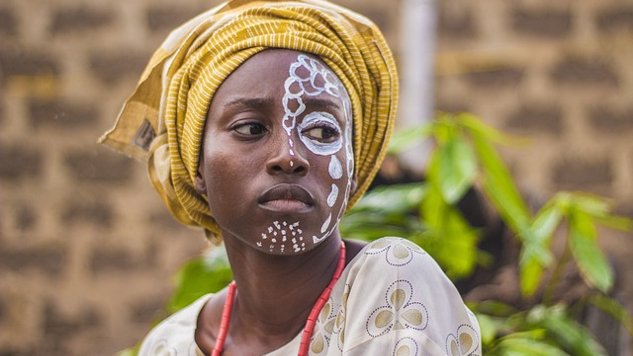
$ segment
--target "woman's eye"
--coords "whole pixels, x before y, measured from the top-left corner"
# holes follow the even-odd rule
[[[237,126],[233,128],[234,131],[242,135],[249,136],[257,136],[262,134],[266,132],[266,129],[264,125],[257,123],[245,123],[247,124],[242,124]]]
[[[339,133],[337,129],[331,127],[325,126],[320,126],[318,127],[314,127],[303,131],[303,134],[307,136],[312,139],[323,142],[333,142],[339,137]]]

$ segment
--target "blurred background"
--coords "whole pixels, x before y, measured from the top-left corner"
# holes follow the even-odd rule
[[[170,217],[150,185],[144,165],[95,144],[98,137],[111,126],[123,102],[131,92],[151,54],[173,27],[220,1],[114,0],[1,0],[0,5],[0,355],[108,355],[136,343],[148,332],[152,320],[161,317],[161,308],[170,295],[172,275],[186,259],[202,252],[207,245],[201,231],[181,227]],[[529,146],[502,150],[524,194],[543,202],[558,190],[583,190],[612,198],[617,213],[633,218],[633,0],[517,0],[440,0],[341,0],[336,2],[369,16],[382,28],[398,60],[402,79],[401,127],[428,119],[435,110],[473,112],[489,124],[510,133],[532,137]],[[600,238],[618,272],[618,299],[633,301],[633,247],[631,234],[608,232]],[[414,171],[423,163],[425,146],[402,160],[404,166]]]

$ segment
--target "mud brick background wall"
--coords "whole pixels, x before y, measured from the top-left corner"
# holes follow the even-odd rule
[[[167,213],[148,183],[144,166],[96,145],[96,138],[111,125],[123,101],[131,91],[151,53],[173,27],[218,1],[116,0],[3,0],[0,4],[0,355],[109,355],[140,340],[170,294],[170,278],[183,260],[202,251],[206,245],[200,232],[179,226]],[[521,149],[503,150],[523,190],[544,198],[561,189],[583,189],[613,198],[619,212],[633,217],[633,1],[608,0],[530,1],[479,0],[438,0],[439,13],[436,78],[436,108],[451,111],[470,110],[498,128],[533,137],[530,145]],[[342,4],[362,12],[379,23],[398,56],[399,17],[402,1],[340,0]],[[632,300],[631,235],[607,234],[603,240],[621,273],[624,297]]]

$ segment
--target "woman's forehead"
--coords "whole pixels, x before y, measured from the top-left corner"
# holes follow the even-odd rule
[[[284,49],[268,49],[253,55],[231,73],[217,90],[211,103],[212,108],[216,103],[225,106],[260,106],[274,102],[279,103],[284,97],[292,99],[300,97],[302,101],[316,109],[328,107],[344,111],[343,102],[350,99],[338,76],[320,59],[313,55],[297,51]]]

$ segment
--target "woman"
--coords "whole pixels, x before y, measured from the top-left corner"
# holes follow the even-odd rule
[[[365,17],[323,1],[245,1],[233,0],[199,16],[174,31],[151,60],[134,95],[127,102],[115,127],[102,141],[135,157],[148,159],[151,180],[171,212],[183,223],[203,227],[212,243],[224,242],[235,279],[223,292],[205,296],[155,327],[142,344],[140,355],[481,355],[478,323],[432,258],[417,246],[401,238],[383,238],[370,244],[342,240],[337,227],[343,213],[361,197],[377,170],[384,155],[395,114],[397,79],[393,58],[379,30]]]

